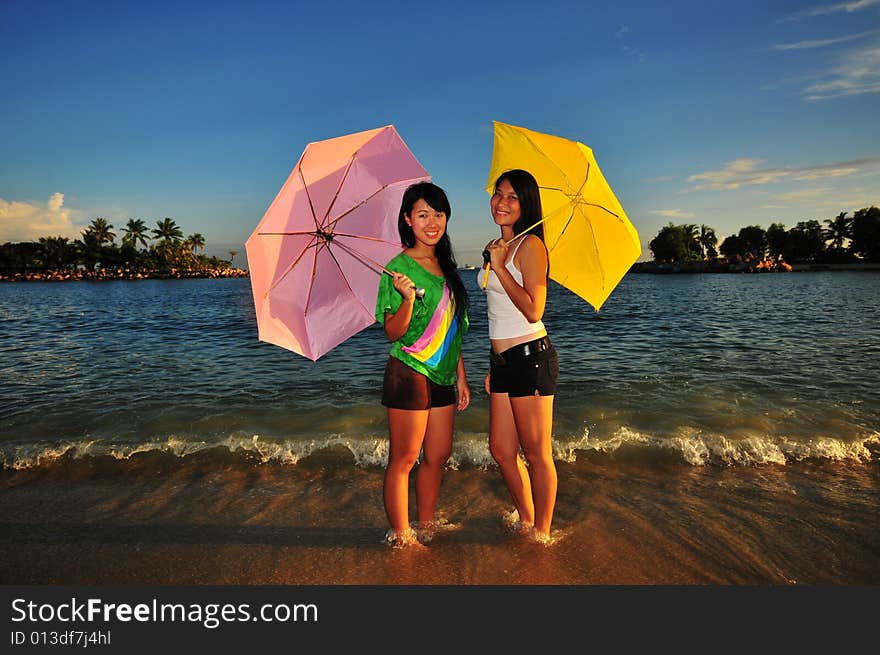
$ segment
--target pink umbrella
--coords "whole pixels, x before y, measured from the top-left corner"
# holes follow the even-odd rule
[[[402,251],[396,222],[404,189],[414,183],[431,179],[411,152],[393,126],[389,126],[308,144],[294,169],[246,243],[246,248],[260,340],[292,350],[314,361],[373,322],[378,286],[383,264]]]

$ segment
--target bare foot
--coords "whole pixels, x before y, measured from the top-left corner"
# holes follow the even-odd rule
[[[522,521],[517,510],[513,508],[510,512],[503,515],[502,519],[507,529],[518,534],[528,535],[533,530],[533,523]]]
[[[399,533],[391,529],[386,532],[382,542],[394,548],[401,548],[409,546],[422,546],[418,539],[415,531],[410,528],[408,528]]]

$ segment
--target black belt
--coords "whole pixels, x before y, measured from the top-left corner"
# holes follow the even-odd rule
[[[497,355],[505,361],[511,361],[524,358],[534,354],[548,350],[551,346],[548,335],[544,337],[531,341],[515,345],[508,349]]]

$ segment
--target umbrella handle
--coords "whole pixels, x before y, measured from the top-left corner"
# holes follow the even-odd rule
[[[423,299],[426,292],[427,291],[423,288],[413,285],[412,287],[415,291],[416,298]],[[381,266],[381,271],[387,274],[393,278],[393,273],[386,268]]]
[[[482,255],[485,265],[485,273],[482,285],[483,290],[487,288],[488,276],[491,269],[490,254],[488,250],[483,250]],[[544,217],[515,236],[505,243],[509,247],[512,243],[525,236],[530,231],[545,221],[547,217]]]
[[[484,261],[484,265],[485,271],[483,280],[482,285],[482,289],[486,290],[488,279],[489,273],[491,269],[491,263],[490,254],[488,250],[484,250],[482,253],[482,257]]]
[[[349,246],[344,244],[337,240],[336,245],[344,250],[357,259],[363,264],[377,272],[388,274],[389,276],[393,277],[392,272],[371,258]],[[414,286],[415,294],[418,299],[423,299],[426,289]],[[376,271],[376,267],[380,270]]]

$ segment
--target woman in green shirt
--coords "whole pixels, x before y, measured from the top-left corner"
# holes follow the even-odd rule
[[[392,345],[384,376],[382,402],[387,407],[390,445],[383,492],[385,509],[391,527],[385,539],[394,546],[417,542],[409,523],[408,494],[410,472],[422,451],[416,478],[417,522],[428,539],[436,526],[434,515],[444,467],[451,453],[455,406],[460,412],[469,405],[470,396],[461,349],[461,340],[468,327],[468,295],[458,272],[446,227],[451,211],[445,192],[433,183],[423,182],[410,187],[404,192],[397,226],[405,250],[386,265],[392,276],[382,276],[376,306],[376,315]],[[415,289],[425,290],[420,298]]]

